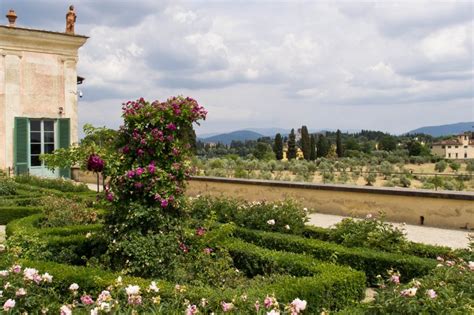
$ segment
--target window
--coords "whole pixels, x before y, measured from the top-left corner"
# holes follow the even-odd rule
[[[458,148],[458,146],[455,146],[455,148]]]
[[[452,146],[448,146],[448,149],[452,148],[450,147]]]
[[[448,153],[448,157],[451,158],[451,153]]]
[[[465,147],[464,145],[464,148],[468,148],[467,144]]]
[[[442,145],[442,149],[445,149],[446,146],[444,145]]]
[[[455,153],[455,157],[458,158],[458,153]]]
[[[464,153],[464,158],[467,158],[467,153]]]
[[[31,167],[41,167],[42,165],[41,161],[39,158],[40,154],[49,153],[53,152],[55,148],[55,135],[54,120],[30,120],[30,163]]]

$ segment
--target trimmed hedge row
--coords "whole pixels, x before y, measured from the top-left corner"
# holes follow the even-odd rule
[[[306,273],[307,277],[296,277],[292,275],[278,275],[250,280],[248,286],[240,288],[222,290],[208,287],[188,287],[185,296],[190,301],[197,304],[204,296],[214,308],[219,309],[222,301],[228,302],[245,294],[249,302],[243,311],[253,311],[253,301],[262,299],[269,294],[274,294],[280,302],[288,302],[297,297],[307,300],[309,313],[320,312],[322,308],[334,310],[344,308],[362,297],[365,287],[365,278],[363,273],[348,268],[319,262],[310,257],[297,254],[276,252],[237,240],[228,240],[224,243],[229,246],[232,253],[239,256],[241,261],[250,261],[258,256],[260,265],[279,263],[295,273],[299,271]],[[53,276],[58,288],[65,292],[71,283],[78,283],[82,290],[92,293],[97,293],[113,283],[120,274],[95,268],[68,265],[49,262],[22,260],[22,266],[33,267],[43,272],[48,272]],[[175,298],[174,284],[164,281],[157,281],[162,298]],[[151,280],[135,277],[123,276],[123,284],[137,284],[144,288],[148,286]],[[8,264],[4,261],[0,261],[0,267],[7,268]],[[246,273],[252,272],[243,266],[237,265]],[[292,263],[298,266],[291,267]]]
[[[196,302],[204,296],[210,296],[218,306],[221,300],[230,299],[245,293],[250,298],[261,299],[268,294],[275,293],[280,300],[289,301],[297,297],[308,300],[313,310],[318,311],[323,308],[330,309],[340,309],[360,299],[365,289],[365,276],[362,272],[353,270],[349,268],[320,262],[312,257],[288,252],[280,252],[262,248],[238,239],[229,238],[222,240],[222,246],[228,249],[234,260],[235,266],[250,276],[284,273],[290,274],[275,277],[271,276],[272,280],[256,283],[254,287],[229,290],[222,292],[209,288],[197,288],[189,292],[188,299],[196,298]],[[11,222],[7,226],[7,235],[39,234],[42,240],[46,241],[48,250],[60,257],[62,249],[71,248],[77,258],[83,255],[90,255],[91,249],[100,250],[97,243],[92,244],[97,238],[85,238],[85,232],[101,229],[99,225],[39,229],[34,226],[41,217],[40,213]],[[57,269],[61,279],[65,289],[71,282],[77,282],[85,289],[93,291],[103,289],[116,278],[118,274],[96,269],[45,262],[34,262],[38,269],[50,270]],[[141,281],[144,285],[146,280],[139,278],[129,278],[135,281]],[[71,259],[74,264],[78,259]]]
[[[69,180],[61,179],[62,178],[49,179],[26,175],[21,175],[14,178],[15,182],[21,184],[25,184],[39,187],[49,189],[51,189],[63,192],[86,192],[90,191],[86,184],[80,183],[75,183]]]
[[[0,207],[0,225],[5,225],[14,220],[21,219],[19,218],[27,217],[40,212],[40,208],[36,207],[27,207],[10,206],[6,207]]]
[[[299,277],[304,276],[313,276],[316,280],[312,282],[312,289],[307,291],[303,296],[312,302],[317,301],[317,304],[329,309],[340,309],[348,305],[355,301],[359,301],[364,295],[366,284],[364,273],[353,269],[319,261],[310,256],[288,252],[283,252],[266,249],[235,239],[230,238],[221,245],[227,249],[232,257],[236,267],[246,272],[247,276],[252,277],[258,275],[262,275],[280,273],[288,274]],[[286,287],[280,289],[286,290]]]
[[[434,259],[439,256],[444,256],[448,257],[453,255],[453,251],[451,248],[444,246],[440,246],[430,245],[412,242],[408,242],[407,247],[402,251],[406,254],[412,255],[425,258],[432,258]],[[330,229],[320,227],[310,226],[306,226],[303,232],[303,236],[307,238],[320,240],[325,241],[330,241]]]
[[[308,254],[316,258],[327,261],[331,261],[350,266],[358,270],[364,271],[367,277],[367,281],[374,286],[377,282],[377,275],[385,275],[388,269],[396,269],[402,274],[402,280],[407,281],[415,277],[419,277],[426,274],[438,264],[434,260],[399,254],[382,252],[364,248],[349,248],[333,243],[325,242],[314,239],[306,239],[299,236],[252,230],[242,228],[238,228],[233,235],[237,237],[254,244],[268,248],[291,252]]]
[[[85,235],[89,232],[93,232],[97,233],[103,227],[99,224],[49,228],[37,228],[36,226],[43,214],[35,214],[28,217],[23,218],[10,222],[6,227],[6,233],[10,240],[25,250],[26,257],[33,257],[37,259],[39,253],[41,259],[49,259],[56,262],[65,262],[76,265],[80,265],[84,264],[83,257],[91,257],[100,255],[105,252],[106,246],[99,234],[89,238]]]

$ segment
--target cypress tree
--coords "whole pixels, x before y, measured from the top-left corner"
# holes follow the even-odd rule
[[[325,157],[328,155],[330,147],[330,143],[327,138],[323,135],[321,134],[318,139],[317,146],[317,157]]]
[[[313,161],[316,159],[316,137],[313,133],[310,137],[310,160]]]
[[[310,138],[308,130],[306,126],[302,126],[301,131],[301,147],[303,154],[305,160],[310,160],[310,153],[311,149]]]
[[[282,137],[280,133],[278,133],[275,135],[274,144],[274,148],[275,155],[277,160],[282,160],[283,158],[283,141]]]
[[[341,136],[341,131],[338,129],[336,133],[336,151],[338,158],[344,157],[343,156],[343,148]]]
[[[291,129],[291,131],[289,135],[288,141],[287,160],[296,159],[297,150],[296,147],[296,138],[295,134],[294,129]]]

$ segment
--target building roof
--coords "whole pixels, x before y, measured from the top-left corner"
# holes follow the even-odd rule
[[[59,35],[72,37],[76,37],[89,38],[88,36],[75,34],[69,34],[64,32],[60,32],[44,30],[35,29],[23,27],[19,27],[15,26],[13,27],[6,25],[0,25],[0,28],[3,28],[11,30],[16,30],[29,31],[43,33]]]
[[[448,139],[450,140],[445,140],[433,143],[433,145],[462,145],[462,143],[461,143],[456,139]]]

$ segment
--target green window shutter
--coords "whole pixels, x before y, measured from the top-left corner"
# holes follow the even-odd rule
[[[15,174],[19,175],[28,173],[28,118],[22,117],[15,117],[14,124],[14,160]]]
[[[58,140],[59,148],[68,148],[70,145],[70,121],[69,117],[64,119],[58,119]],[[71,172],[70,168],[64,168],[59,170],[59,175],[62,177],[66,178],[70,178],[71,176]]]

